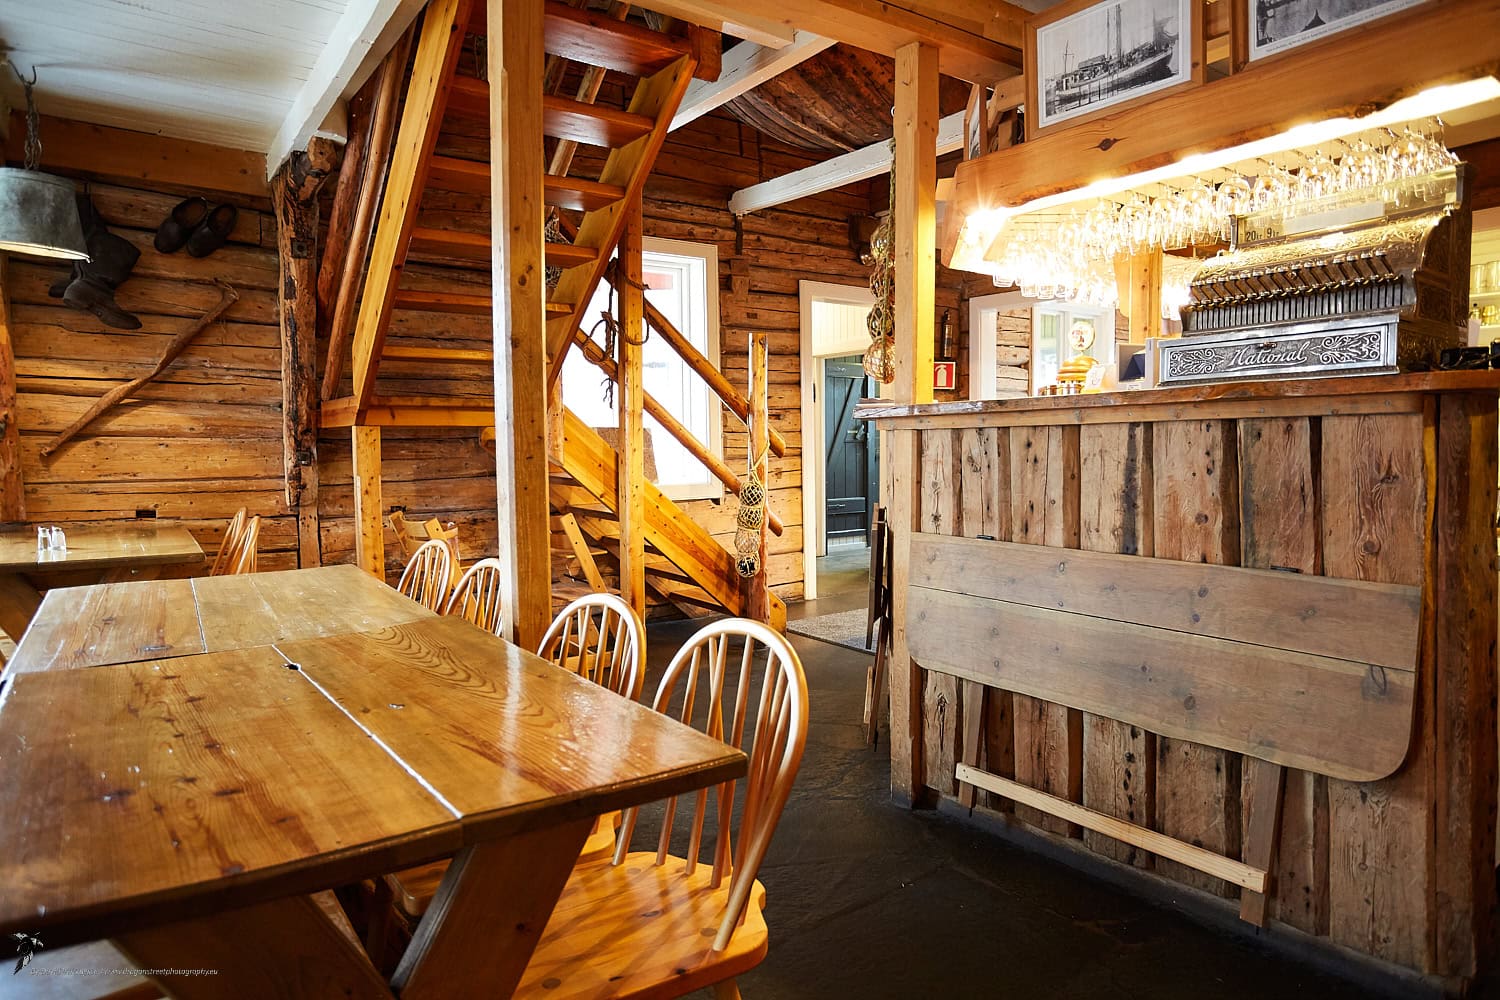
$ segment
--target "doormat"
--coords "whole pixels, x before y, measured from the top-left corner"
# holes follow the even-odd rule
[[[787,623],[787,631],[793,633],[869,653],[871,649],[865,646],[866,627],[868,611],[865,607],[846,611],[816,616]]]

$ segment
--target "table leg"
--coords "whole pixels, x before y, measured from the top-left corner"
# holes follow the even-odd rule
[[[316,898],[304,894],[116,936],[114,943],[141,969],[216,970],[212,975],[175,974],[150,977],[176,1000],[224,1000],[310,997],[391,998],[391,991],[358,944],[321,909]]]
[[[20,575],[9,573],[0,573],[0,628],[18,644],[41,603],[41,594]]]
[[[595,821],[594,816],[560,825],[477,844],[459,853],[445,875],[393,977],[392,985],[404,1000],[465,996],[510,997],[520,980]]]

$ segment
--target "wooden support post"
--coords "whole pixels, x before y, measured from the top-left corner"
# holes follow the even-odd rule
[[[16,408],[17,380],[13,349],[13,336],[9,311],[8,258],[0,253],[0,522],[21,521],[25,519],[23,483]]]
[[[1116,280],[1119,285],[1121,311],[1129,317],[1129,343],[1144,343],[1147,338],[1160,336],[1161,316],[1162,252],[1155,249],[1120,259],[1116,267]]]
[[[625,600],[642,616],[646,609],[644,494],[644,452],[642,362],[642,346],[644,338],[644,305],[642,259],[643,209],[641,198],[634,198],[626,208],[626,220],[618,247],[622,328],[619,335],[617,369],[619,430],[617,500],[620,534],[620,590]]]
[[[356,565],[380,579],[385,580],[383,509],[381,483],[381,431],[379,427],[356,426],[352,428],[353,477],[356,532]]]
[[[337,169],[340,151],[330,140],[314,138],[306,151],[295,152],[272,181],[272,199],[277,221],[277,240],[280,277],[278,288],[281,352],[284,487],[288,506],[298,513],[299,567],[306,568],[321,565],[317,515],[317,444],[319,399],[315,367],[317,308],[317,247],[319,216],[318,194],[328,177]],[[304,472],[312,469],[311,483]]]
[[[769,426],[768,402],[769,354],[767,335],[764,331],[757,331],[751,336],[748,361],[751,378],[750,395],[750,417],[748,445],[752,459],[756,464],[757,478],[763,486],[768,478]],[[768,574],[767,517],[762,519],[758,551],[759,571],[747,580],[746,615],[758,621],[770,623],[771,613]]]
[[[938,59],[935,47],[913,42],[897,50],[894,123],[896,187],[895,214],[895,381],[891,398],[900,403],[927,403],[933,400],[932,379],[935,272],[936,143],[938,120]],[[889,677],[893,799],[914,806],[924,785],[920,743],[915,737],[921,732],[923,684],[920,669],[910,662],[906,632],[906,602],[910,537],[918,502],[919,476],[910,476],[906,482],[895,482],[892,494],[885,498],[893,534],[892,567],[893,643]],[[918,432],[904,428],[891,433],[890,467],[907,470],[919,468]]]
[[[551,619],[547,415],[544,232],[541,149],[543,145],[541,81],[544,73],[543,0],[487,0],[490,38],[487,55],[491,93],[490,125],[492,273],[497,495],[499,546],[504,572],[501,597],[509,638],[526,648],[535,648]]]

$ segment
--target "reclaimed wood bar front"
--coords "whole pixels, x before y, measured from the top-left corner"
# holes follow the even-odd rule
[[[1239,902],[1248,922],[1270,921],[1457,985],[1472,978],[1491,951],[1497,793],[1495,523],[1498,377],[1487,373],[1446,373],[1214,386],[1078,397],[918,405],[865,404],[859,413],[896,438],[885,455],[911,456],[912,467],[888,468],[883,492],[895,530],[896,650],[890,681],[893,793],[914,803],[939,796],[993,811],[1098,855]]]

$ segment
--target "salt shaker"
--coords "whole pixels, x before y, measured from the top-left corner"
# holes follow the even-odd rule
[[[52,550],[62,553],[66,553],[66,538],[62,529],[57,526],[52,526],[50,530],[50,546]]]

